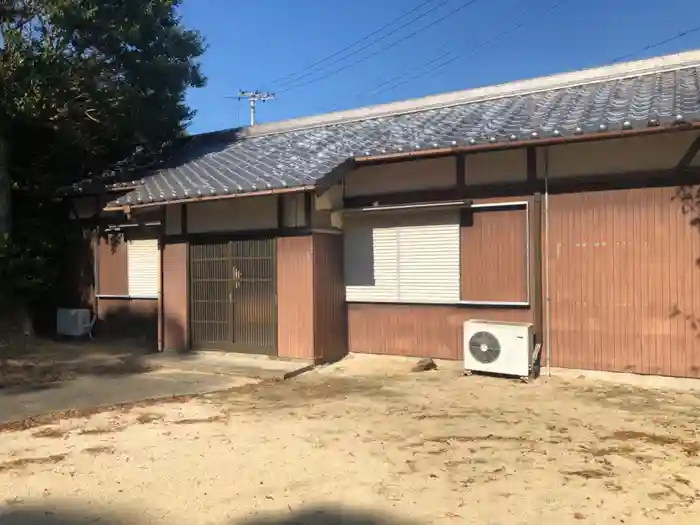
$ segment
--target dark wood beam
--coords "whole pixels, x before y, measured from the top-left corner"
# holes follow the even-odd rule
[[[421,202],[449,201],[459,199],[473,199],[533,195],[538,192],[544,192],[544,180],[466,186],[462,188],[448,188],[428,190],[400,191],[384,195],[373,195],[344,198],[344,208],[360,208],[375,205],[394,205]],[[700,184],[700,168],[690,167],[677,174],[674,170],[654,170],[656,171],[558,178],[549,178],[549,193],[559,193],[652,187],[677,186],[692,184]]]
[[[304,192],[304,227],[310,228],[312,224],[312,216],[314,204],[315,204],[313,199],[315,195],[311,192]]]
[[[526,148],[526,180],[529,182],[537,182],[537,149],[531,146]]]
[[[437,190],[422,190],[398,192],[384,195],[377,195],[350,197],[344,199],[344,207],[353,209],[358,208],[362,208],[377,205],[398,205],[419,202],[433,202],[455,200],[467,197],[466,187],[456,189],[451,187]]]
[[[688,167],[693,160],[697,155],[700,150],[700,134],[690,145],[684,154],[679,161],[674,170],[674,174],[679,174]]]

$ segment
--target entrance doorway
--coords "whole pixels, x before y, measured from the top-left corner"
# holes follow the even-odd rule
[[[247,239],[209,243],[194,243],[190,245],[190,318],[192,349],[213,349],[237,352],[276,355],[276,282],[275,239]]]

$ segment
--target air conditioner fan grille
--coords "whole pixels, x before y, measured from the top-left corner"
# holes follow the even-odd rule
[[[501,353],[501,346],[499,341],[492,333],[484,331],[479,331],[472,335],[468,343],[470,355],[478,362],[484,364],[489,364],[495,362],[499,357]]]

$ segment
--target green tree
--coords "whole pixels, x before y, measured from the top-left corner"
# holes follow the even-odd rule
[[[193,114],[185,102],[186,89],[202,87],[205,82],[198,61],[204,51],[203,40],[197,32],[184,27],[178,14],[179,0],[12,0],[3,2],[0,11],[0,131],[5,140],[6,163],[0,159],[0,263],[0,305],[31,301],[40,292],[43,296],[58,279],[56,262],[67,245],[67,232],[71,231],[66,208],[53,202],[56,188],[89,177],[94,177],[139,151],[145,156],[182,135]],[[12,206],[2,205],[3,188],[11,184]],[[1,215],[12,209],[12,229]],[[2,165],[7,166],[4,186]]]

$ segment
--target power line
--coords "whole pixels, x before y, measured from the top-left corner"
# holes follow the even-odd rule
[[[371,94],[379,95],[397,88],[413,80],[431,73],[444,67],[460,58],[459,55],[436,64],[434,62],[455,53],[453,52],[448,52],[436,57],[426,64],[419,66],[419,72],[415,75],[415,69],[381,83],[371,90]],[[666,39],[646,45],[638,51],[621,56],[608,63],[615,63],[627,60],[645,52],[659,47],[694,33],[700,32],[700,26],[677,33]],[[498,35],[492,39],[472,49],[471,51],[477,50],[522,27],[526,23],[522,23]],[[545,11],[553,11],[565,2],[558,2]],[[425,65],[433,65],[428,70],[420,71]],[[399,80],[406,78],[403,82]],[[387,86],[384,90],[380,88]],[[514,18],[520,18],[520,15]]]
[[[448,51],[437,56],[419,66],[417,73],[415,68],[407,72],[387,80],[379,84],[370,90],[370,94],[377,95],[391,91],[412,81],[427,75],[441,69],[458,60],[493,43],[527,25],[530,21],[526,20],[506,30],[499,33],[494,37],[473,47],[465,54],[460,54],[453,51]],[[562,0],[541,11],[541,15],[554,11],[569,0]],[[518,20],[527,15],[532,14],[532,10],[525,10],[510,20]],[[446,45],[442,48],[450,47]]]
[[[411,33],[385,46],[374,52],[348,64],[335,69],[320,77],[311,79],[302,83],[293,85],[278,92],[281,94],[314,83],[327,79],[349,68],[359,64],[392,48],[443,21],[453,15],[480,1],[481,0],[469,0],[441,17]]]
[[[283,84],[295,81],[299,79],[294,77],[302,77],[311,72],[318,70],[318,65],[322,64],[328,60],[334,58],[351,49],[374,36],[379,34],[401,20],[426,6],[439,0],[425,0],[417,6],[394,19],[372,32],[347,46],[331,54],[326,56],[307,66],[293,73],[285,75],[268,83],[271,84]],[[425,13],[414,18],[407,23],[386,36],[390,36],[404,27],[419,20],[429,13]],[[443,0],[436,9],[446,4],[450,0]],[[382,39],[371,42],[367,47],[371,46]],[[354,52],[360,51],[365,48],[362,48]]]
[[[424,18],[436,10],[442,7],[452,0],[443,0],[430,11],[415,17],[386,34],[364,45],[350,53],[338,58],[316,70],[323,69],[336,64],[361,52],[383,41]],[[293,86],[283,87],[283,92],[323,80],[353,66],[358,64],[382,52],[395,46],[397,44],[389,44],[378,51],[354,62],[348,65],[337,68],[320,77],[303,82],[301,84],[295,85],[298,81],[303,80],[311,76],[314,71],[304,75],[290,82]],[[416,34],[422,30],[420,30],[413,34]]]
[[[612,61],[612,63],[615,63],[627,60],[645,52],[656,48],[664,45],[671,42],[684,37],[690,34],[695,33],[700,31],[700,26],[694,28],[680,32],[673,36],[660,41],[645,46],[638,51],[627,54],[619,57]]]

